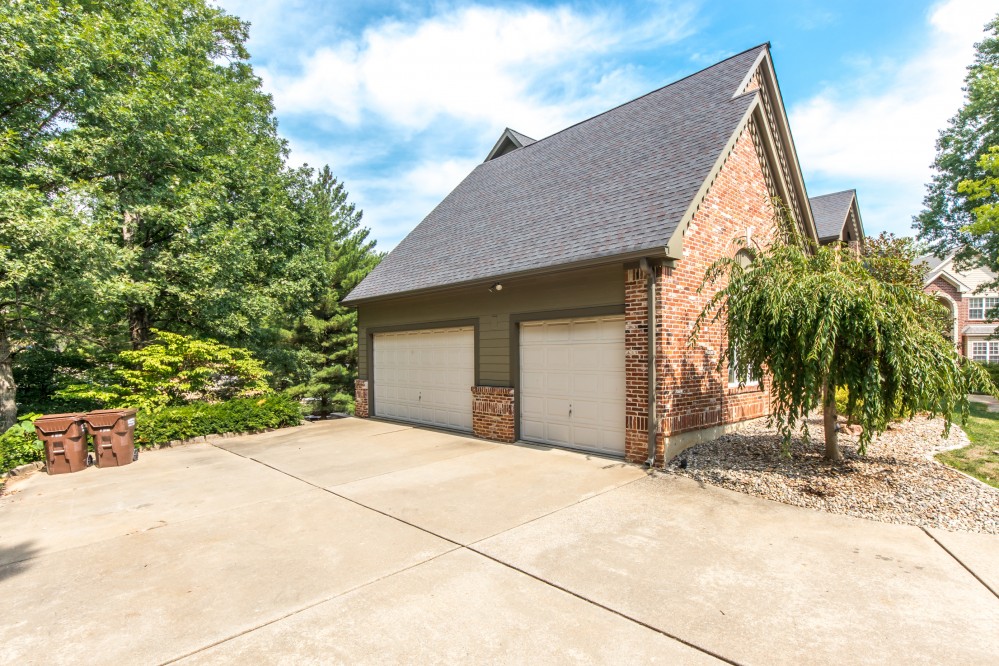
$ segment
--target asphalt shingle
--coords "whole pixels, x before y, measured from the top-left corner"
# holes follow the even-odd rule
[[[697,192],[755,98],[756,92],[733,97],[765,45],[732,57],[702,71],[538,141],[477,166],[348,296],[349,302],[496,278],[516,273],[664,248]]]
[[[853,202],[856,196],[856,190],[850,190],[827,194],[809,198],[810,204],[815,222],[818,236],[820,242],[836,238],[840,236]]]

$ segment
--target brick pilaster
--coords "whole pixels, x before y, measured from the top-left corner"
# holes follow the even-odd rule
[[[358,378],[355,382],[355,411],[354,416],[362,418],[369,418],[368,397],[368,380]]]
[[[473,396],[472,414],[473,420],[473,432],[476,436],[492,440],[509,443],[515,441],[514,414],[513,404],[514,398],[514,388],[474,386],[471,389]]]
[[[625,424],[625,458],[630,462],[644,462],[648,457],[648,320],[646,277],[639,268],[627,268],[625,272],[625,357],[626,389]]]

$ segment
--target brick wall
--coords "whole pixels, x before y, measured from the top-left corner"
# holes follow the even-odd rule
[[[626,373],[625,442],[625,458],[631,462],[644,462],[648,457],[648,380],[647,373],[648,351],[647,278],[639,268],[628,268],[625,272],[625,369]]]
[[[957,329],[956,338],[954,342],[959,351],[963,355],[967,351],[961,334],[968,322],[968,302],[954,286],[939,276],[935,280],[925,287],[925,291],[932,294],[939,293],[946,294],[953,302],[953,306],[956,310],[957,324]]]
[[[357,379],[355,382],[355,417],[369,418],[368,397],[368,381],[364,379]]]
[[[735,239],[745,239],[750,227],[752,242],[765,244],[773,233],[773,211],[769,192],[752,132],[744,131],[700,205],[684,235],[682,259],[673,267],[659,268],[656,273],[657,309],[657,401],[659,417],[656,464],[663,464],[664,438],[769,414],[769,394],[766,386],[729,387],[726,364],[719,371],[717,363],[726,343],[721,324],[705,326],[694,348],[688,342],[695,321],[710,295],[697,293],[707,267],[719,257],[732,256],[742,247]],[[627,386],[626,415],[626,459],[637,463],[647,459],[647,297],[645,276],[636,267],[625,271],[625,331]]]
[[[504,442],[514,442],[514,389],[497,387],[474,386],[470,388],[473,396],[472,412],[473,432],[476,436],[492,440]]]

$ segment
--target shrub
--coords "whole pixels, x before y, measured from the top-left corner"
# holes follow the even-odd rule
[[[29,414],[22,417],[16,424],[0,435],[0,474],[5,474],[10,470],[21,465],[44,459],[44,448],[42,442],[36,438],[33,422],[40,414]]]
[[[979,363],[979,364],[989,375],[993,384],[997,387],[999,387],[999,363],[989,363],[985,364]]]
[[[262,430],[301,424],[302,413],[300,404],[282,393],[259,398],[239,398],[219,403],[201,403],[161,408],[157,410],[141,410],[137,416],[135,436],[137,446],[149,446],[206,435],[233,432],[257,432]]]
[[[269,375],[262,363],[246,349],[230,347],[209,339],[202,340],[163,331],[155,331],[156,339],[143,349],[118,353],[116,363],[88,381],[73,384],[57,392],[56,396],[63,399],[96,401],[108,407],[137,407],[144,410],[204,401],[212,403],[243,397],[261,396],[271,392],[265,380]]]

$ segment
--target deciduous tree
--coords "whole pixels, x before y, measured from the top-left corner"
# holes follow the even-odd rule
[[[921,237],[932,243],[933,249],[940,257],[956,251],[960,260],[977,263],[983,259],[994,270],[999,272],[999,154],[999,32],[999,15],[986,26],[986,36],[976,47],[976,54],[965,79],[967,97],[965,103],[938,138],[934,174],[927,188],[923,210],[914,220]]]
[[[941,306],[912,281],[910,262],[885,254],[873,262],[843,246],[816,247],[798,235],[797,228],[777,201],[782,232],[770,246],[747,248],[754,261],[746,268],[737,259],[720,259],[707,270],[702,290],[718,289],[702,312],[695,327],[694,336],[710,321],[720,320],[727,331],[727,358],[735,358],[735,374],[743,383],[750,377],[768,377],[772,399],[771,419],[788,443],[799,425],[813,410],[823,410],[826,459],[842,460],[837,434],[835,388],[847,387],[851,418],[862,426],[859,452],[899,414],[910,417],[921,411],[942,416],[948,429],[953,412],[968,415],[967,393],[980,386],[996,391],[980,368],[962,358],[940,332],[936,322]]]

